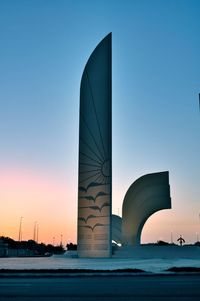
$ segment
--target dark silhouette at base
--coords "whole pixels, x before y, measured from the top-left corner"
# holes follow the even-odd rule
[[[181,234],[180,237],[176,240],[179,242],[180,246],[184,245],[182,244],[186,242],[185,241],[182,237]]]

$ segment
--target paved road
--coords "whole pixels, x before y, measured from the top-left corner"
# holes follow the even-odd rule
[[[162,300],[179,301],[186,301],[200,300],[200,275],[169,275],[165,276],[132,276],[104,277],[100,276],[94,277],[73,277],[59,278],[55,277],[49,278],[0,278],[0,301],[48,301],[101,301],[148,301],[158,301]]]

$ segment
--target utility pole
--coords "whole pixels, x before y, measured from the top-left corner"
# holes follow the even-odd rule
[[[173,233],[171,231],[171,244],[173,244]]]
[[[22,221],[23,217],[21,216],[20,218],[19,231],[18,241],[20,242],[22,239]]]
[[[39,231],[39,224],[37,224],[37,235],[36,240],[38,244]]]
[[[53,237],[53,247],[55,244],[55,237]]]
[[[61,237],[60,246],[64,245],[62,243],[62,241],[63,235],[61,233]]]
[[[36,241],[36,232],[37,222],[35,220],[34,225],[33,237],[33,241],[37,242]]]

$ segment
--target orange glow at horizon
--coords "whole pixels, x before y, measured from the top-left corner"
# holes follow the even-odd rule
[[[59,244],[61,240],[61,233],[63,236],[63,244],[65,244],[69,241],[76,242],[76,206],[70,206],[70,203],[76,203],[76,199],[71,199],[74,197],[70,192],[70,186],[62,180],[39,172],[34,172],[29,170],[15,169],[5,169],[0,171],[0,198],[1,202],[0,217],[0,235],[12,237],[13,239],[17,240],[18,236],[20,217],[23,216],[22,229],[22,240],[33,239],[34,223],[37,222],[39,229],[39,242],[52,243],[53,241],[53,237],[55,237],[55,244]]]
[[[25,168],[9,168],[0,170],[0,198],[1,202],[0,211],[0,236],[8,236],[18,241],[18,237],[20,217],[23,216],[22,229],[22,240],[33,239],[34,223],[37,222],[39,226],[39,242],[50,243],[60,244],[62,234],[63,245],[70,241],[76,244],[77,234],[77,184],[73,178],[65,179],[42,172]],[[187,243],[196,242],[197,233],[199,233],[199,223],[196,216],[197,208],[193,207],[184,209],[178,195],[174,195],[172,190],[172,209],[159,211],[151,216],[145,224],[142,233],[141,242],[146,243],[155,242],[159,240],[171,241],[171,235],[175,244],[179,235],[182,234]],[[113,199],[115,212],[122,205]],[[115,199],[120,199],[117,195],[115,190]]]
[[[175,208],[174,209],[172,204],[172,209],[162,210],[155,213],[148,219],[144,226],[141,237],[141,243],[155,243],[159,240],[164,240],[162,241],[177,243],[178,236],[182,235],[187,243],[193,243],[197,241],[198,231],[199,226],[197,222],[195,224],[195,219],[193,220],[191,219],[192,213],[188,219],[184,216],[183,218],[181,212]]]

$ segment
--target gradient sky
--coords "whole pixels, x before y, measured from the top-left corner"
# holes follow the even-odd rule
[[[169,241],[171,231],[175,241],[180,233],[189,242],[193,242],[200,231],[200,124],[198,104],[198,95],[200,88],[200,1],[168,0],[164,1],[148,0],[70,0],[0,0],[0,235],[7,235],[17,240],[20,216],[24,216],[23,225],[23,239],[32,239],[35,220],[39,225],[39,241],[52,242],[54,236],[58,244],[62,233],[64,242],[76,240],[78,161],[78,133],[79,95],[80,81],[86,61],[95,47],[108,32],[113,32],[113,213],[120,214],[123,198],[129,186],[139,177],[147,173],[169,170],[172,202],[172,209],[160,211],[152,216],[145,225],[142,235],[142,242],[156,241],[160,239]]]

